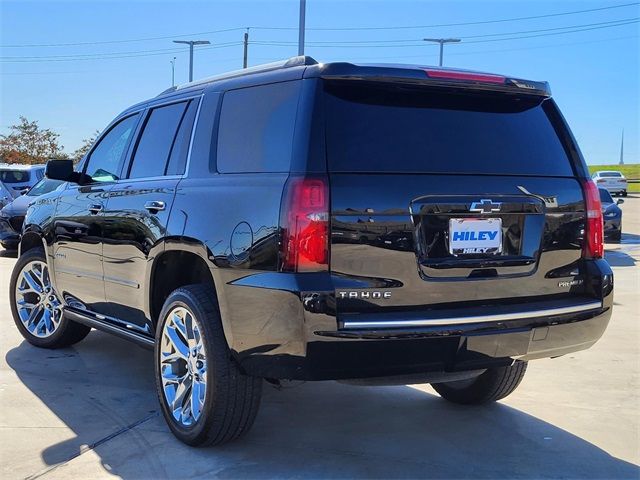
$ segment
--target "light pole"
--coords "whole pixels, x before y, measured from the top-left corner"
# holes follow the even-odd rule
[[[249,28],[247,28],[245,34],[244,32],[243,51],[243,67],[245,70],[248,66],[248,52],[249,32]]]
[[[172,87],[176,86],[175,85],[175,67],[176,57],[172,57],[174,58],[171,60],[170,60],[172,71]]]
[[[443,66],[443,47],[445,43],[458,43],[462,40],[458,38],[425,38],[424,41],[430,42],[434,42],[439,44],[440,51],[439,52],[439,66]]]
[[[193,57],[194,45],[201,45],[210,44],[210,41],[202,40],[195,41],[193,40],[185,41],[179,40],[175,40],[172,42],[180,44],[185,44],[189,45],[190,49],[189,73],[189,82],[193,81]]]
[[[298,56],[304,56],[305,32],[305,28],[306,6],[306,0],[300,0],[299,23],[299,29],[298,52]]]

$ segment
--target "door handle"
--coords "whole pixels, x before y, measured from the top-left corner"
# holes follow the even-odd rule
[[[165,210],[166,206],[164,201],[150,201],[145,203],[144,208],[148,210],[153,213],[160,211]]]
[[[89,212],[92,214],[97,214],[103,211],[103,207],[104,208],[102,204],[90,204],[88,207]]]

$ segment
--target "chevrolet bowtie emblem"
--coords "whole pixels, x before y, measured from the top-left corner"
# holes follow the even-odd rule
[[[489,199],[482,199],[478,202],[473,202],[469,210],[471,212],[488,213],[499,212],[502,204],[499,202],[494,202]]]

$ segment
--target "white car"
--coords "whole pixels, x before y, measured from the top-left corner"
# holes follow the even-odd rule
[[[592,176],[592,178],[600,188],[604,188],[613,195],[617,194],[626,197],[627,195],[627,180],[621,172],[617,171],[597,171]]]
[[[0,179],[15,199],[26,192],[44,177],[45,164],[35,165],[11,164],[6,164],[2,163],[0,166]]]

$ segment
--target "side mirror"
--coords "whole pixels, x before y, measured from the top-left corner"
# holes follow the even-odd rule
[[[616,204],[619,205],[624,203],[624,200],[622,199],[617,199]]]
[[[74,166],[72,160],[64,159],[56,159],[54,160],[49,160],[46,165],[45,170],[45,176],[50,179],[64,181],[74,181],[76,176],[74,174]]]

